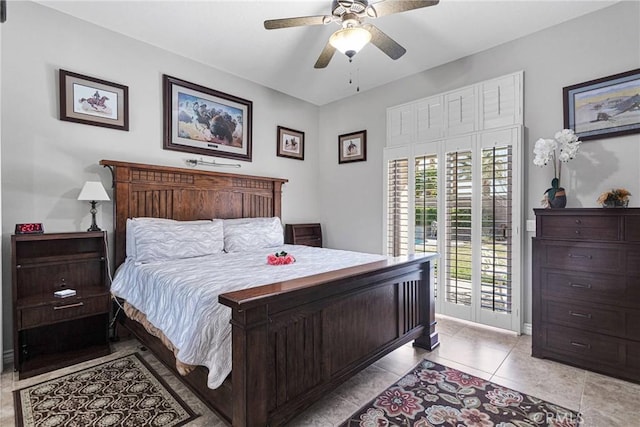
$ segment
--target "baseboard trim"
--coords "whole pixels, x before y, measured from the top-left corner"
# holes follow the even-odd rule
[[[523,329],[522,333],[526,335],[532,335],[532,324],[530,323],[524,323],[523,325]]]

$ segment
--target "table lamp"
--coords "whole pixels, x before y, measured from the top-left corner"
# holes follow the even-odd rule
[[[96,205],[98,201],[109,201],[110,199],[101,182],[93,181],[86,181],[78,197],[78,200],[83,200],[90,201],[91,207],[90,212],[92,215],[92,223],[90,227],[87,231],[103,231],[96,225]]]

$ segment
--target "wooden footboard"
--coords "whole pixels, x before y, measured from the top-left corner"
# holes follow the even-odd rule
[[[377,262],[300,279],[220,295],[219,301],[232,308],[233,350],[232,394],[233,398],[233,426],[280,426],[360,370],[407,342],[415,339],[415,345],[431,350],[438,345],[433,309],[431,255]]]

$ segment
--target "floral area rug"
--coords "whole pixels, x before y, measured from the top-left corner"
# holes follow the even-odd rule
[[[577,427],[580,415],[567,409],[448,367],[424,360],[399,381],[387,389],[349,418],[339,427],[387,427],[402,426],[425,427],[440,426],[463,427],[529,427],[538,426],[561,427]]]
[[[181,426],[197,417],[193,412],[167,385],[139,354],[135,353],[124,357],[38,384],[14,391],[16,422],[17,427],[46,427],[63,426],[67,427],[120,426],[140,427],[147,426],[175,427]]]

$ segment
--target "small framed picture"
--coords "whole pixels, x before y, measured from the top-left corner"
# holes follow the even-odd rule
[[[280,126],[277,126],[277,156],[291,158],[300,160],[304,160],[304,132],[299,131]]]
[[[60,120],[128,131],[129,127],[128,108],[128,87],[126,86],[79,74],[60,69],[59,74],[60,108]]]
[[[564,112],[564,128],[573,129],[578,137],[583,141],[625,135],[640,132],[640,69],[633,70],[566,87],[563,88]]]
[[[338,142],[338,163],[345,163],[361,161],[366,161],[366,130],[363,130],[347,134],[340,135]]]

